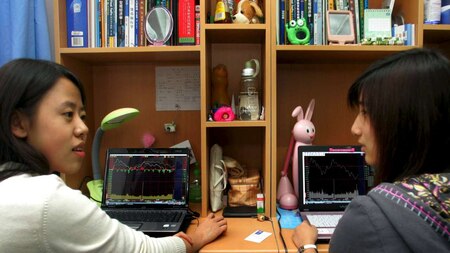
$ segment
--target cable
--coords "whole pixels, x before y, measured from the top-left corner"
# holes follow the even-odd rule
[[[287,250],[287,248],[284,238],[282,234],[281,221],[280,223],[281,217],[281,213],[279,212],[278,208],[276,208],[276,212],[280,217],[278,220],[279,231],[280,237],[282,241],[285,252],[285,253],[289,252]]]
[[[266,220],[270,221],[271,223],[274,234],[275,235],[275,230],[274,225],[272,219],[266,217]],[[278,243],[277,237],[275,236],[275,239],[277,247],[277,252],[280,252],[280,249]],[[283,239],[283,243],[284,245],[284,241]],[[286,250],[286,247],[285,248]]]
[[[91,179],[92,181],[92,177],[88,176],[85,176],[81,182],[78,188],[78,190],[82,190],[82,188],[86,181]]]

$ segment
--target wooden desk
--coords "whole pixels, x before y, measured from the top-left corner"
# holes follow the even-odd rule
[[[272,217],[273,223],[269,221],[260,222],[254,218],[227,218],[228,226],[227,232],[212,242],[201,249],[199,253],[218,253],[233,252],[254,253],[263,252],[268,253],[272,252],[276,253],[280,252],[283,253],[285,250],[279,234],[279,229],[277,219]],[[244,240],[248,236],[256,230],[260,230],[271,233],[273,234],[260,243],[256,243]],[[283,229],[282,233],[289,253],[295,253],[298,251],[291,239],[293,230]],[[319,252],[328,253],[328,244],[320,244],[318,247]],[[195,230],[198,221],[194,220],[188,229],[188,232]]]

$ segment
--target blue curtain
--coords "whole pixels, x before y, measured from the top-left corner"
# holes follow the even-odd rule
[[[49,31],[47,20],[47,15],[45,5],[45,0],[0,0],[0,66],[9,61],[16,58],[30,58],[51,60],[51,49]]]

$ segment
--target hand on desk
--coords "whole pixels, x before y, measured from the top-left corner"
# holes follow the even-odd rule
[[[210,213],[200,224],[193,233],[189,233],[188,235],[179,233],[176,235],[184,239],[186,246],[186,252],[196,252],[204,246],[212,241],[227,230],[227,222],[223,216],[219,216],[214,214],[215,213]]]
[[[301,224],[296,227],[292,236],[292,239],[297,248],[307,244],[315,244],[316,241],[318,236],[318,232],[317,228],[313,225],[312,225],[307,221],[303,221]]]

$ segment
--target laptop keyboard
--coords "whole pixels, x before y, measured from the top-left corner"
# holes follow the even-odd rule
[[[342,215],[338,214],[331,214],[327,215],[323,214],[318,215],[308,214],[307,217],[310,223],[314,225],[319,228],[320,227],[336,227],[337,224]]]
[[[129,221],[157,222],[177,222],[182,216],[182,211],[170,210],[171,211],[165,210],[129,210],[131,209],[123,210],[105,210],[110,217],[124,222]]]

